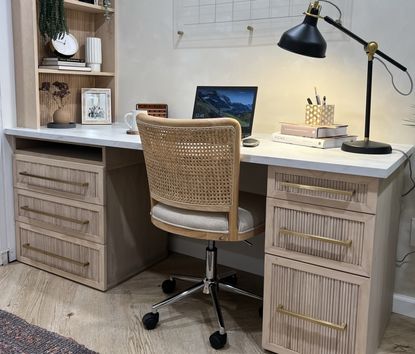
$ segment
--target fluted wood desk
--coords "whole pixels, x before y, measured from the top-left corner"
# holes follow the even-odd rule
[[[394,264],[398,231],[402,174],[405,158],[401,152],[394,150],[392,154],[382,156],[350,154],[337,149],[323,150],[271,142],[271,135],[257,135],[260,141],[258,148],[241,148],[241,162],[268,166],[268,179],[260,182],[267,185],[267,204],[264,291],[263,348],[279,353],[324,354],[371,354],[376,352],[391,312],[395,268]],[[48,129],[6,129],[5,133],[15,140],[15,160],[24,165],[15,172],[16,204],[24,206],[22,215],[16,208],[18,239],[17,247],[20,260],[40,267],[49,260],[48,253],[56,252],[60,259],[45,269],[65,276],[86,265],[78,259],[71,263],[64,247],[49,249],[54,240],[66,241],[65,237],[56,232],[65,220],[48,219],[47,211],[43,211],[42,221],[27,209],[35,186],[36,197],[42,199],[45,208],[61,200],[53,199],[62,192],[57,170],[47,177],[47,170],[36,165],[49,163],[49,168],[77,168],[90,173],[97,168],[119,170],[117,182],[123,181],[122,168],[139,161],[141,146],[139,137],[125,134],[126,127],[118,124],[111,126],[79,126],[75,129],[60,131]],[[42,224],[50,241],[35,245],[46,248],[42,259],[33,260],[34,251],[27,247],[31,231],[42,235]],[[103,238],[90,232],[78,232],[66,232],[84,240],[72,241],[76,247],[91,247],[83,255],[94,254],[93,242]],[[80,207],[79,190],[76,198],[73,188],[83,188],[76,184],[65,188],[65,217],[71,219],[71,207]],[[94,260],[96,269],[91,273],[86,272],[71,278],[78,281],[101,270]],[[109,255],[119,246],[114,238],[111,244],[102,243]],[[414,146],[392,145],[410,155],[414,152]],[[99,289],[124,278],[111,275]],[[51,179],[39,184],[30,173]],[[90,203],[95,205],[101,194],[96,195],[88,194]],[[111,224],[112,213],[116,213],[117,205],[106,216],[105,222]],[[155,261],[160,254],[155,253],[145,264]],[[69,178],[72,172],[65,172],[61,178]],[[45,226],[47,220],[54,225]],[[141,208],[143,215],[149,211]],[[86,285],[95,286],[90,280]]]

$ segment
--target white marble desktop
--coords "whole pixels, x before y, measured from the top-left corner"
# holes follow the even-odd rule
[[[406,158],[401,152],[394,150],[392,154],[386,155],[371,155],[355,154],[344,152],[339,149],[320,149],[273,142],[270,134],[259,134],[252,136],[260,141],[260,145],[254,148],[241,147],[241,161],[258,164],[297,168],[380,178],[387,178],[403,163]],[[17,128],[11,128],[3,130],[6,135],[85,145],[112,147],[141,150],[142,148],[139,136],[126,134],[127,126],[120,123],[107,126],[96,126],[78,125],[73,129],[66,129],[60,130],[43,127],[39,129]],[[392,148],[401,150],[410,155],[415,151],[414,146],[410,145],[392,144]]]

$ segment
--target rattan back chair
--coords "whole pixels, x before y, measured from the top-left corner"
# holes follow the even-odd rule
[[[211,295],[220,330],[215,332],[209,338],[211,346],[216,349],[220,349],[226,344],[227,336],[218,297],[218,289],[240,294],[261,300],[260,296],[234,286],[236,277],[234,272],[217,276],[217,251],[215,240],[232,241],[243,240],[263,231],[265,218],[265,199],[259,196],[246,198],[245,194],[239,194],[241,127],[236,120],[228,118],[205,119],[201,120],[165,119],[139,114],[137,121],[145,158],[150,191],[152,220],[154,225],[170,233],[196,238],[209,240],[206,250],[205,275],[202,279],[191,275],[173,275],[162,283],[163,292],[169,294],[175,291],[176,279],[197,283],[188,289],[182,292],[153,305],[151,312],[144,315],[142,321],[147,330],[155,329],[159,320],[159,309],[181,300],[198,291]]]
[[[213,212],[224,212],[228,214],[229,226],[229,233],[215,233],[180,230],[170,225],[162,225],[159,220],[152,220],[155,225],[170,232],[178,233],[186,236],[203,239],[237,241],[251,237],[253,233],[237,234],[240,157],[241,127],[236,120],[229,118],[222,118],[194,120],[184,119],[165,119],[139,114],[138,123],[144,154],[149,184],[152,207],[158,202],[182,209]]]

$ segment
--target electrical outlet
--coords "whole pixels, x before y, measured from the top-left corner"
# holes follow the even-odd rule
[[[410,243],[411,247],[415,247],[415,218],[412,218],[411,228],[410,239]]]

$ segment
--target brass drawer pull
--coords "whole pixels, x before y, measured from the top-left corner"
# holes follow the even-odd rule
[[[319,241],[323,242],[337,245],[347,247],[351,247],[352,245],[352,240],[349,240],[343,241],[315,235],[297,232],[293,231],[283,228],[280,229],[280,234],[282,235],[299,237],[307,239]]]
[[[55,182],[71,185],[83,187],[88,187],[89,183],[87,182],[75,182],[58,179],[54,178],[41,176],[28,173],[29,172],[19,172],[20,175],[33,178],[45,180]]]
[[[77,265],[81,267],[86,267],[90,265],[90,263],[88,262],[80,262],[63,256],[57,255],[53,253],[40,249],[34,247],[29,244],[31,243],[25,243],[27,244],[23,244],[22,247],[29,250],[40,253],[44,255],[53,257],[63,261],[71,263]]]
[[[51,217],[65,221],[71,222],[74,223],[81,225],[85,225],[89,224],[89,220],[79,220],[63,216],[33,209],[28,207],[29,206],[23,206],[19,208],[25,211],[35,213],[37,214]]]
[[[343,324],[339,325],[329,322],[312,318],[312,317],[297,313],[286,310],[283,305],[278,305],[277,310],[278,313],[284,314],[289,316],[307,321],[316,324],[333,329],[339,331],[345,331],[347,327],[347,324]]]
[[[342,195],[346,196],[351,197],[355,194],[355,190],[351,191],[341,190],[323,187],[307,185],[293,183],[287,182],[280,182],[281,186],[288,187],[318,192],[324,192],[334,194]]]

